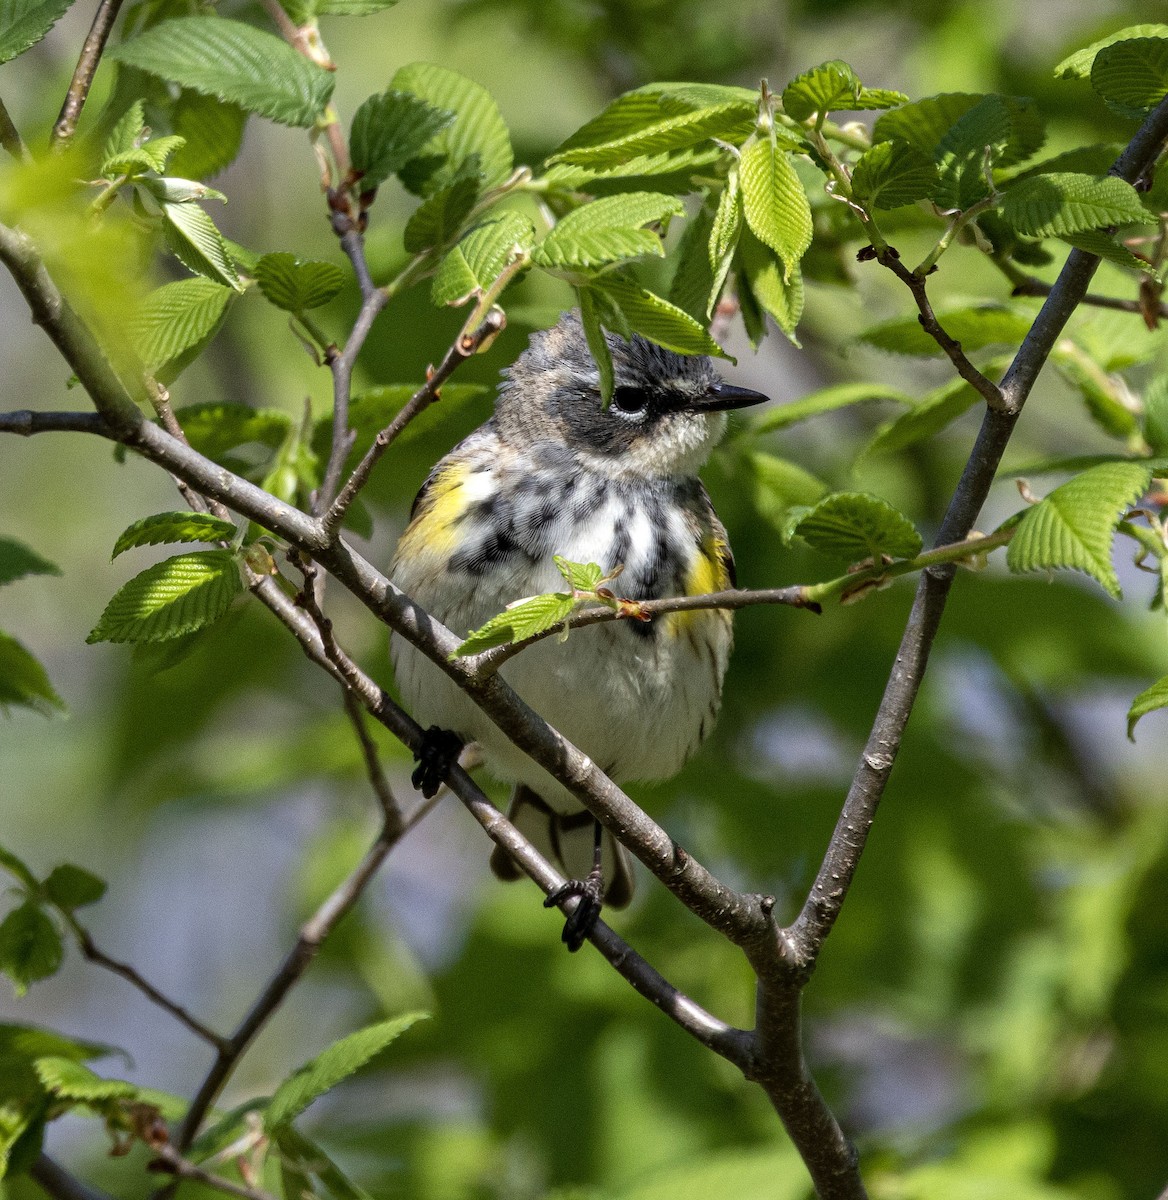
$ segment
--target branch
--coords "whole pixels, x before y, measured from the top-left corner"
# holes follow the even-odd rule
[[[29,1169],[30,1176],[38,1183],[45,1193],[56,1200],[113,1200],[107,1194],[91,1187],[73,1176],[46,1154],[41,1153]]]
[[[426,382],[386,427],[380,431],[371,446],[322,518],[322,529],[330,542],[336,538],[348,508],[364,486],[380,458],[409,422],[431,404],[440,399],[440,388],[459,365],[471,357],[505,327],[505,318],[500,310],[489,310],[475,330],[463,332],[448,351],[438,368],[430,371]]]
[[[1011,295],[1015,297],[1045,297],[1049,295],[1054,285],[1046,282],[1035,276],[1016,269],[1012,264],[995,259],[990,259],[1013,285]],[[1150,309],[1139,300],[1131,300],[1088,292],[1083,297],[1081,303],[1088,306],[1124,312],[1143,316]],[[1157,314],[1163,319],[1168,319],[1168,305],[1162,302],[1152,306],[1150,311]]]
[[[51,134],[51,145],[54,149],[63,150],[72,139],[110,32],[119,12],[122,0],[100,0],[94,20],[84,44],[61,110]]]
[[[147,1166],[149,1170],[172,1174],[177,1178],[195,1181],[224,1193],[248,1200],[277,1200],[273,1194],[258,1188],[239,1184],[205,1170],[188,1160],[172,1146],[165,1143],[154,1148],[157,1157]]]
[[[28,150],[13,122],[5,105],[0,100],[0,145],[18,162],[26,162],[30,156]]]

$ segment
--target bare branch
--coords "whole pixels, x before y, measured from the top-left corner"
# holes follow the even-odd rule
[[[207,1171],[186,1159],[174,1146],[165,1143],[154,1147],[156,1159],[148,1165],[150,1170],[172,1174],[178,1178],[195,1181],[226,1194],[249,1200],[278,1200],[273,1194],[258,1188],[236,1183],[223,1177]]]
[[[85,41],[61,110],[51,134],[51,146],[55,149],[64,149],[72,139],[110,32],[119,12],[122,0],[100,0],[94,20]]]

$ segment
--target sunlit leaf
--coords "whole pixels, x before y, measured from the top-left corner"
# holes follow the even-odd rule
[[[577,605],[578,601],[571,593],[548,593],[526,599],[511,605],[503,612],[493,617],[478,629],[470,633],[453,653],[453,657],[471,655],[497,646],[518,642],[561,625]]]
[[[164,284],[148,296],[132,319],[129,326],[134,347],[147,371],[167,383],[202,351],[221,326],[230,301],[236,293],[234,289],[201,276]],[[170,367],[164,374],[159,374],[162,367]]]
[[[745,220],[756,236],[776,253],[783,264],[785,274],[789,274],[810,245],[812,236],[812,217],[807,197],[787,153],[765,139],[760,139],[744,151],[739,166]]]
[[[1023,180],[1005,191],[999,210],[1004,220],[1020,233],[1033,236],[1062,236],[1114,225],[1149,223],[1153,219],[1140,202],[1138,194],[1130,183],[1113,176],[1095,177],[1072,173],[1048,173]]]
[[[529,251],[535,239],[535,229],[527,217],[513,211],[503,211],[492,214],[463,237],[443,259],[433,281],[431,295],[435,304],[458,304],[473,295],[480,295],[488,290],[507,266]]]
[[[71,6],[72,0],[44,0],[40,4],[34,0],[0,0],[0,64],[15,58],[36,44],[50,31],[57,21]]]
[[[872,560],[879,562],[882,557],[911,558],[920,553],[922,540],[909,518],[878,496],[858,492],[836,492],[817,502],[797,523],[794,531],[815,549],[848,562]]]
[[[1142,717],[1151,712],[1168,707],[1168,676],[1165,676],[1136,696],[1130,707],[1127,720],[1127,733],[1130,740],[1135,741],[1134,733],[1136,725]]]
[[[152,515],[135,522],[119,535],[111,557],[115,558],[129,548],[146,545],[192,542],[210,543],[231,540],[236,534],[236,526],[229,520],[205,513],[175,511]]]
[[[350,152],[353,170],[361,176],[361,187],[366,190],[376,187],[421,151],[427,142],[454,121],[455,113],[436,107],[415,94],[391,90],[369,97],[354,114],[350,132]]]

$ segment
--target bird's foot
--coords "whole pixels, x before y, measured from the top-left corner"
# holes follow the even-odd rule
[[[412,785],[427,799],[432,798],[446,780],[451,769],[457,761],[463,746],[462,740],[452,731],[433,725],[426,730],[414,757],[418,764],[411,776]]]
[[[570,897],[578,897],[579,901],[573,911],[567,916],[562,934],[562,940],[570,952],[577,952],[594,928],[602,909],[603,896],[602,879],[599,871],[592,871],[585,879],[570,879],[545,899],[544,907],[554,907]]]

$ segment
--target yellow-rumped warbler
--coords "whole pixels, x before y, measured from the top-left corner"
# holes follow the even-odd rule
[[[724,410],[763,402],[766,396],[721,382],[710,358],[682,356],[636,336],[629,342],[608,334],[616,386],[608,408],[601,404],[599,375],[577,314],[568,313],[550,330],[535,334],[500,386],[494,414],[436,465],[419,492],[392,566],[394,583],[459,635],[475,628],[519,598],[564,589],[553,555],[621,572],[619,594],[637,600],[711,592],[734,585],[734,566],[725,531],[696,473],[725,429]],[[600,624],[537,643],[503,666],[501,674],[524,700],[618,782],[667,779],[679,770],[714,726],[732,639],[731,614],[723,610],[702,610]],[[632,896],[632,874],[627,852],[601,831],[572,794],[510,742],[459,687],[404,640],[394,637],[392,651],[397,679],[406,703],[440,746],[442,730],[480,744],[488,770],[516,785],[509,816],[526,836],[560,863],[585,899],[564,937],[572,949],[579,945],[599,908],[602,845],[607,902],[619,908]],[[501,878],[518,878],[517,866],[497,847],[491,865]]]

